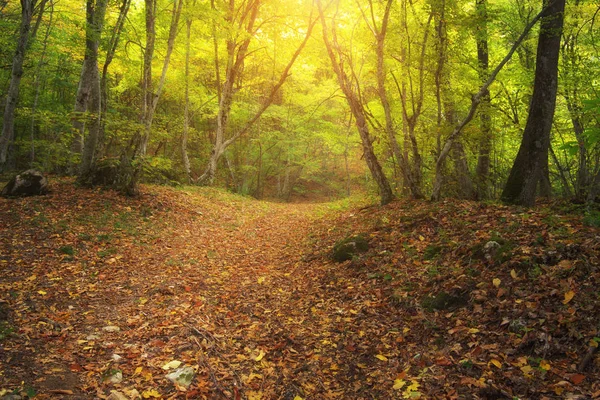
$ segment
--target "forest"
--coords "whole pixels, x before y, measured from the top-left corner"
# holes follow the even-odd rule
[[[600,399],[600,72],[599,3],[591,0],[229,0],[0,0],[0,93],[3,109],[0,142],[0,381],[0,400],[49,399],[361,400],[376,399]]]
[[[75,175],[81,184],[112,186],[125,193],[135,194],[138,182],[215,185],[258,198],[288,199],[316,194],[332,200],[364,188],[378,192],[383,204],[395,197],[485,199],[501,198],[510,203],[532,205],[536,196],[568,196],[582,202],[594,200],[600,186],[598,64],[598,6],[594,1],[554,2],[463,0],[381,1],[250,1],[148,0],[144,2],[23,0],[1,3],[0,85],[4,109],[0,142],[0,165],[4,172],[34,168],[51,173]]]

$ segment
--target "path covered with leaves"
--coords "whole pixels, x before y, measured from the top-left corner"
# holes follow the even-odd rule
[[[0,200],[0,394],[17,393],[41,398],[74,398],[307,399],[475,398],[553,398],[600,397],[598,352],[600,311],[599,229],[584,226],[580,217],[562,215],[548,207],[535,211],[465,202],[397,202],[385,207],[351,208],[344,212],[332,205],[280,204],[255,201],[208,188],[177,190],[149,186],[139,199],[122,198],[110,192],[74,188],[69,182],[58,183],[52,195],[36,198]],[[331,261],[331,249],[338,240],[360,232],[370,241],[369,251],[341,264]],[[164,376],[185,365],[194,369],[190,386],[176,385]],[[498,244],[492,254],[484,249],[490,240]]]

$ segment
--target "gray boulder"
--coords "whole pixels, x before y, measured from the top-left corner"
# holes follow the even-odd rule
[[[30,169],[13,177],[2,190],[1,195],[5,197],[20,197],[42,195],[48,193],[48,182],[45,176],[40,172],[36,170]]]

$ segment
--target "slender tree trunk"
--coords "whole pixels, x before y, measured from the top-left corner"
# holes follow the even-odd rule
[[[101,122],[97,150],[97,157],[102,157],[105,152],[105,136],[106,116],[108,108],[109,93],[108,82],[108,69],[113,59],[120,40],[120,36],[124,26],[130,6],[132,0],[123,0],[120,9],[118,18],[113,30],[109,43],[105,61],[103,65],[101,78],[100,79],[101,101]]]
[[[558,74],[558,62],[565,4],[565,0],[545,0],[550,2],[548,6],[548,14],[542,20],[538,43],[534,88],[527,121],[520,148],[501,197],[504,202],[528,206],[533,206],[535,202],[536,190],[539,182],[544,176],[544,168],[547,164],[550,141],[550,134],[555,108]]]
[[[423,198],[420,187],[419,181],[414,175],[407,158],[403,154],[396,137],[396,131],[388,98],[385,79],[386,73],[384,62],[384,49],[390,13],[393,0],[388,0],[386,6],[380,29],[378,28],[375,18],[373,18],[372,25],[372,29],[376,39],[377,75],[377,84],[379,97],[384,110],[385,120],[385,130],[394,156],[397,161],[405,183],[407,184],[413,198]],[[371,15],[374,16],[371,2]]]
[[[85,86],[89,92],[87,102],[87,111],[89,111],[89,124],[88,134],[85,139],[84,143],[80,168],[80,178],[83,179],[91,172],[94,167],[95,161],[95,153],[99,134],[101,115],[101,107],[100,78],[98,68],[98,60],[99,56],[98,52],[100,39],[107,5],[107,0],[88,0],[86,7],[86,49],[80,86]]]
[[[16,105],[19,97],[20,82],[23,74],[23,64],[28,42],[30,37],[31,23],[36,2],[36,0],[21,0],[21,21],[19,33],[19,37],[12,65],[11,77],[4,110],[2,132],[0,136],[0,169],[6,164],[9,147],[14,138],[14,122]]]
[[[186,22],[186,45],[185,68],[185,96],[184,119],[184,123],[181,147],[182,159],[188,182],[191,180],[191,168],[187,150],[187,146],[189,131],[189,122],[190,118],[189,113],[189,70],[190,48],[190,43],[192,19],[188,18]]]
[[[351,80],[343,69],[344,64],[344,60],[338,58],[334,52],[334,47],[329,38],[328,30],[320,0],[317,1],[323,32],[323,37],[327,51],[338,80],[341,89],[344,94],[354,118],[361,140],[365,160],[373,178],[378,186],[381,204],[386,204],[390,202],[394,199],[394,195],[388,180],[383,171],[374,151],[363,106],[360,101],[359,97],[354,91]],[[334,42],[336,37],[335,24],[332,27]],[[335,48],[338,49],[337,42]]]
[[[52,29],[54,10],[54,3],[51,1],[50,8],[51,6],[49,20],[43,42],[42,54],[38,63],[34,81],[34,89],[35,93],[31,111],[30,136],[31,143],[30,158],[32,167],[35,160],[35,120],[40,91],[40,77],[42,72],[42,68],[45,62],[48,40]]]
[[[485,90],[482,97],[480,110],[479,114],[481,135],[479,141],[479,148],[478,161],[476,171],[477,197],[481,199],[489,198],[489,188],[490,154],[492,146],[491,125],[491,118],[490,114],[491,106],[491,102],[489,90]],[[482,84],[487,81],[489,73],[488,37],[487,24],[488,17],[487,12],[487,0],[476,0],[476,15],[478,20],[478,24],[476,30],[476,36],[478,60],[478,73]]]

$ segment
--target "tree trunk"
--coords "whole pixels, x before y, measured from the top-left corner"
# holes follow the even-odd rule
[[[18,41],[15,54],[12,65],[11,77],[4,110],[2,132],[0,136],[0,168],[2,168],[7,160],[8,150],[10,145],[14,138],[14,122],[16,105],[19,97],[20,82],[23,74],[23,64],[31,29],[31,22],[36,2],[36,0],[21,0],[21,21]]]
[[[481,135],[479,141],[479,151],[476,172],[477,198],[484,199],[489,197],[489,188],[490,152],[492,147],[491,126],[491,118],[490,113],[491,107],[491,103],[489,90],[485,90],[482,97],[480,111],[479,115]],[[478,21],[476,32],[478,63],[478,71],[481,83],[484,84],[488,78],[489,72],[488,36],[487,25],[488,16],[487,13],[487,0],[476,0],[476,14]]]
[[[188,18],[186,22],[186,45],[185,68],[185,96],[184,119],[184,123],[181,147],[182,157],[184,168],[188,182],[191,180],[191,170],[190,163],[187,151],[187,146],[189,131],[189,122],[190,118],[189,113],[189,70],[190,48],[190,42],[192,19]]]
[[[35,160],[35,134],[36,120],[35,120],[40,91],[40,77],[45,60],[47,49],[48,39],[52,30],[54,11],[54,4],[53,2],[49,5],[51,6],[49,20],[43,42],[42,52],[37,67],[34,82],[34,98],[31,110],[30,137],[31,143],[30,158],[32,167]]]
[[[97,150],[96,152],[98,157],[102,157],[105,152],[105,135],[106,115],[108,107],[109,92],[108,83],[108,69],[113,59],[120,40],[120,36],[124,26],[130,6],[132,0],[123,0],[120,9],[118,18],[113,30],[109,43],[105,61],[103,65],[101,78],[100,79],[101,101],[101,122]]]
[[[343,69],[345,59],[341,59],[341,55],[336,56],[334,52],[334,47],[329,38],[328,29],[320,0],[317,0],[321,22],[323,30],[323,37],[327,51],[338,80],[341,89],[344,94],[355,120],[356,126],[360,136],[365,160],[373,178],[377,184],[382,205],[390,202],[395,198],[388,180],[383,171],[376,156],[373,148],[365,115],[365,111],[360,101],[359,97],[354,91],[351,80]],[[335,40],[335,23],[332,27],[334,40]]]
[[[475,197],[475,191],[469,170],[467,159],[463,145],[461,141],[458,140],[454,142],[453,149],[453,155],[458,184],[458,197],[464,199],[473,200]]]
[[[555,108],[558,74],[558,62],[565,4],[565,0],[545,0],[551,2],[548,6],[548,13],[542,20],[538,44],[534,88],[529,113],[520,148],[501,197],[504,202],[528,206],[533,206],[535,201],[537,185],[543,177],[543,169],[547,165],[550,134]]]
[[[91,172],[94,167],[95,161],[95,154],[100,126],[101,110],[100,78],[98,68],[98,53],[99,45],[107,4],[107,0],[88,0],[86,4],[86,44],[85,59],[83,65],[80,86],[86,87],[89,92],[87,100],[87,111],[89,111],[89,125],[88,134],[84,141],[82,156],[80,167],[80,178],[83,179]]]
[[[385,81],[386,73],[384,63],[384,48],[391,7],[394,1],[388,0],[386,6],[380,29],[377,27],[375,19],[373,17],[372,28],[377,43],[376,47],[377,67],[377,84],[380,101],[384,110],[385,120],[385,129],[389,143],[395,158],[397,161],[404,180],[410,191],[413,198],[423,198],[420,188],[419,181],[414,175],[411,169],[407,158],[403,154],[396,137],[396,131],[388,98]],[[371,15],[373,15],[373,10],[371,7]]]

